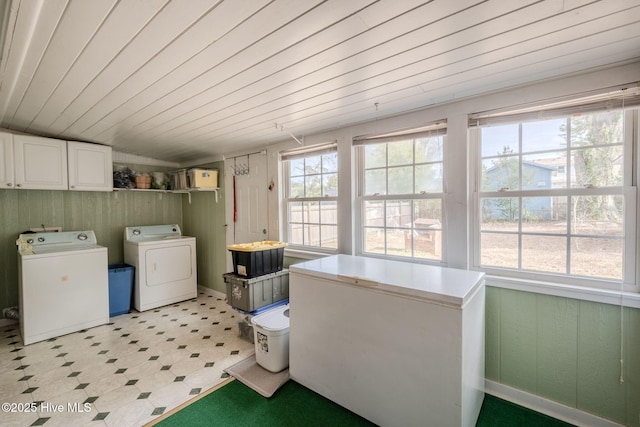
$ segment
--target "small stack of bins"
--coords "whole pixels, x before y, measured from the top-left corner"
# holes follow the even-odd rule
[[[261,241],[250,243],[229,245],[227,248],[232,254],[234,270],[234,274],[247,278],[253,278],[282,270],[283,266],[284,250],[286,243],[274,241]]]
[[[234,271],[223,275],[227,293],[227,303],[233,307],[251,315],[255,315],[272,307],[287,302],[289,297],[289,271],[283,268],[284,249],[287,243],[272,241],[262,241],[250,243],[229,245],[227,249],[232,253]],[[253,343],[253,326],[249,323],[245,321],[239,323],[241,337],[246,336]]]

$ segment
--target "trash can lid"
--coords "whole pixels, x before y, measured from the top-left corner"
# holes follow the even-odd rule
[[[273,309],[256,316],[251,319],[252,323],[269,331],[280,331],[289,328],[289,305],[287,304]]]

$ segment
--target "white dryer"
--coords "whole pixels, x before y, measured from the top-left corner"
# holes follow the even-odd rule
[[[141,226],[126,227],[124,237],[124,262],[135,267],[134,306],[136,310],[142,311],[198,297],[197,296],[196,237],[183,236],[177,224],[165,225]]]
[[[19,257],[19,283],[20,325],[23,341],[25,345],[95,326],[109,323],[109,308],[108,261],[107,248],[98,245],[93,231],[73,231],[68,232],[21,234],[17,241]]]

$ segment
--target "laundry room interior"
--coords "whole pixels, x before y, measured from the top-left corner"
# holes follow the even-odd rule
[[[0,374],[0,396],[7,425],[461,425],[640,426],[640,202],[637,190],[640,165],[640,7],[636,1],[399,1],[265,0],[240,3],[223,0],[9,0],[0,3]],[[252,398],[237,407],[217,406],[224,393],[246,393]],[[113,309],[114,282],[124,280],[123,309]],[[118,268],[132,276],[112,276]]]

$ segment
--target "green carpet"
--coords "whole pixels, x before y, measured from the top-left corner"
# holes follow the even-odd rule
[[[570,427],[572,425],[520,406],[485,393],[483,404],[475,427],[510,427],[514,426],[523,427]]]
[[[161,427],[174,426],[258,426],[263,427],[276,426],[280,427],[289,426],[372,426],[373,424],[361,417],[326,399],[314,392],[291,380],[286,383],[269,399],[263,397],[248,387],[236,380],[195,402],[156,425]]]
[[[291,380],[281,387],[272,398],[266,399],[238,381],[233,381],[188,406],[155,425],[163,427],[174,426],[189,427],[194,426],[258,426],[262,427],[311,426],[373,426],[370,422],[332,402],[299,384]],[[476,427],[569,427],[569,424],[486,394]]]

